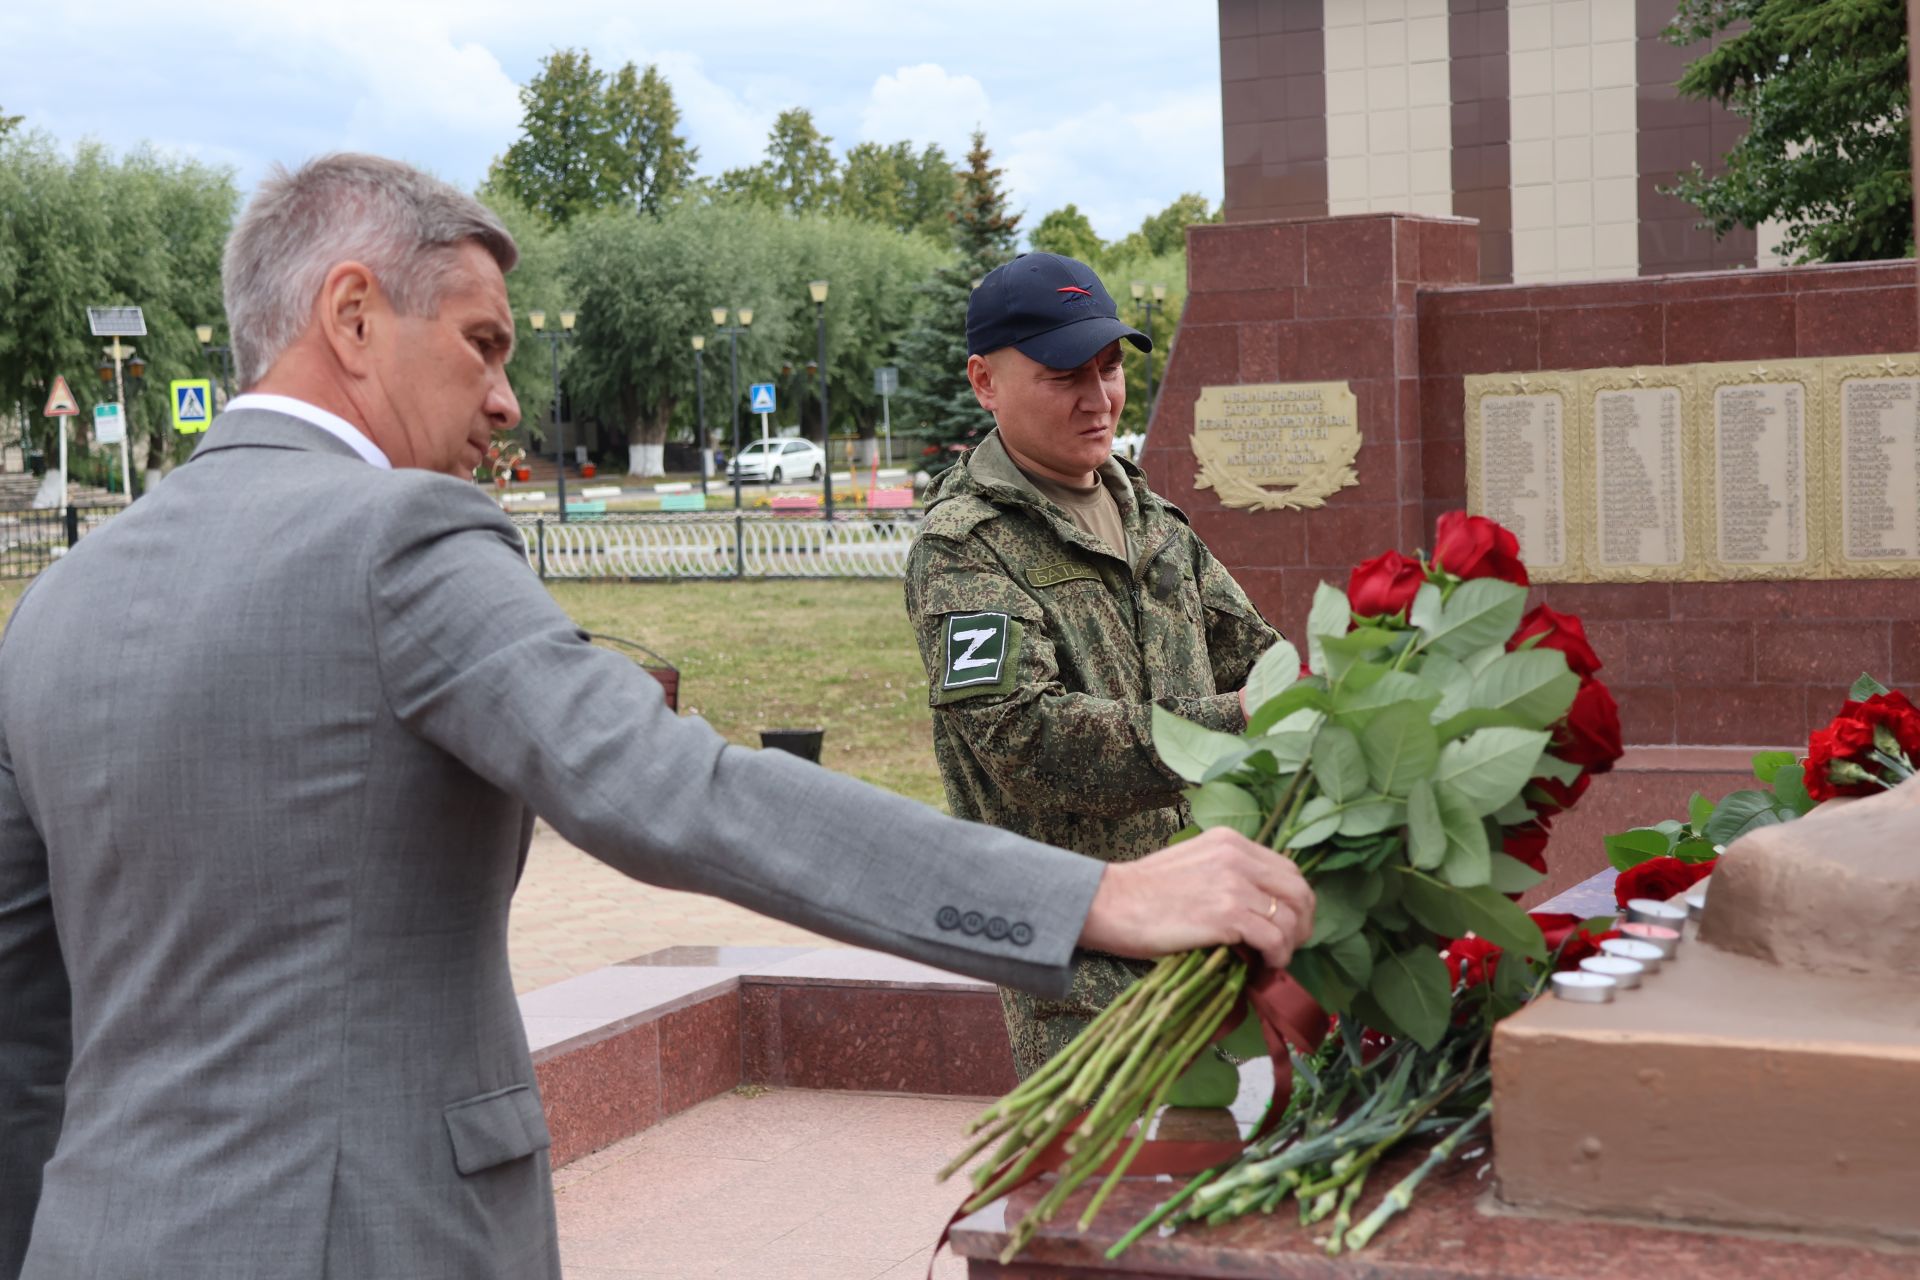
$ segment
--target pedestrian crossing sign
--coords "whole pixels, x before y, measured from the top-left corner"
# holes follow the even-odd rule
[[[183,434],[204,432],[211,423],[211,382],[207,379],[182,379],[171,381],[172,422],[176,432]]]
[[[752,384],[750,388],[750,411],[756,413],[771,413],[775,411],[776,398],[774,383]]]

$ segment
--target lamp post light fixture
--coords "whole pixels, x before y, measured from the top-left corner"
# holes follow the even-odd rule
[[[824,508],[825,519],[832,521],[834,513],[831,444],[829,423],[828,386],[824,311],[829,289],[829,281],[817,280],[809,283],[809,293],[816,307],[817,357],[819,376],[818,392],[824,461],[822,469]]]
[[[729,326],[729,309],[725,307],[713,307],[710,313],[717,332],[730,338],[731,404],[732,439],[730,465],[733,475],[734,503],[736,510],[742,507],[741,474],[739,456],[741,448],[738,354],[738,339],[748,331],[753,317],[753,308],[736,308],[738,324]]]
[[[1154,339],[1153,315],[1155,310],[1164,308],[1167,288],[1162,284],[1149,285],[1136,281],[1131,283],[1130,291],[1132,297],[1144,312],[1146,337],[1151,345]],[[1149,426],[1154,405],[1154,353],[1151,348],[1147,353],[1146,385],[1147,391],[1144,420]]]
[[[217,375],[219,379],[223,402],[231,399],[231,344],[217,345],[213,344],[214,326],[206,323],[195,327],[196,336],[209,363],[209,372],[214,373],[212,359],[216,354],[220,359]]]
[[[555,439],[556,489],[559,523],[567,520],[566,493],[564,474],[565,461],[564,452],[565,437],[561,419],[561,401],[558,380],[558,349],[562,342],[573,340],[577,313],[571,310],[559,311],[560,330],[554,331],[546,329],[546,313],[542,310],[532,310],[527,314],[531,328],[549,342],[552,359],[552,421]]]
[[[703,373],[705,336],[697,334],[691,338],[691,346],[695,356],[697,400],[697,440],[701,462],[700,487],[703,498],[707,494],[711,456],[710,439],[707,432],[704,392],[704,377]]]

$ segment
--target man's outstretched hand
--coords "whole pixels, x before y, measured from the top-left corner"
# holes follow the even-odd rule
[[[1312,935],[1315,897],[1294,862],[1226,828],[1212,828],[1183,843],[1136,861],[1106,866],[1078,942],[1083,947],[1140,959],[1222,944],[1245,944],[1261,953],[1270,967],[1284,969],[1294,951]]]

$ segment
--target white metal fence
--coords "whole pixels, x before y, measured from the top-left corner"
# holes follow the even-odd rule
[[[807,578],[826,577],[901,578],[918,521],[917,510],[876,515],[852,513],[832,519],[756,513],[644,514],[571,517],[564,523],[542,516],[515,516],[529,562],[543,577],[566,579],[660,579],[736,577]]]

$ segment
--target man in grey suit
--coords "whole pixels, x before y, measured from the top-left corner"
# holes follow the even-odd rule
[[[243,387],[189,464],[43,574],[16,608],[0,656],[0,1276],[71,1280],[369,1277],[531,1280],[559,1275],[543,1116],[507,968],[506,918],[536,812],[577,845],[642,880],[717,895],[838,938],[1041,992],[1064,992],[1076,942],[1131,956],[1243,941],[1282,964],[1311,922],[1312,898],[1290,864],[1226,831],[1117,867],[959,821],[783,754],[730,748],[701,721],[672,716],[652,681],[625,659],[590,646],[527,569],[513,528],[469,478],[494,432],[519,418],[503,369],[515,332],[502,277],[517,252],[496,218],[463,194],[392,161],[338,155],[268,180],[231,238],[222,276]]]

